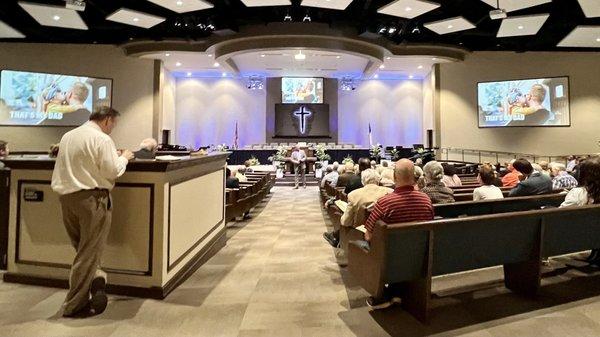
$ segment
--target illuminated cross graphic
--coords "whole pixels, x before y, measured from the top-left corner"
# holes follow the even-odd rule
[[[300,125],[298,126],[300,126],[299,130],[301,134],[305,134],[306,130],[306,121],[308,117],[312,115],[312,112],[304,107],[305,106],[301,106],[299,110],[294,111],[293,114],[299,119]]]

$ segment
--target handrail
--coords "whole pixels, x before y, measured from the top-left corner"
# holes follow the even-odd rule
[[[454,152],[462,156],[462,161],[465,161],[465,154],[474,154],[478,155],[479,160],[480,164],[481,162],[482,155],[487,156],[496,156],[496,162],[499,163],[500,156],[507,157],[511,157],[515,159],[522,157],[526,157],[533,158],[534,163],[538,160],[546,160],[546,158],[548,162],[567,162],[567,157],[571,156],[571,154],[567,155],[547,155],[531,154],[514,152],[496,151],[490,150],[470,149],[447,147],[441,147],[443,148],[438,148],[440,157],[443,159],[444,153],[446,156],[446,160],[450,160],[449,157],[451,152]],[[573,156],[579,157],[583,157],[594,154],[577,154]]]

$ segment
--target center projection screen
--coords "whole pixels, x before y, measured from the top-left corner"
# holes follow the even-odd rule
[[[569,77],[552,77],[546,78],[528,79],[478,83],[478,110],[479,128],[502,127],[527,127],[550,126],[570,126],[569,87]]]
[[[88,120],[91,112],[101,106],[111,106],[112,86],[112,80],[83,76],[7,70],[1,70],[0,75],[0,125],[21,126],[79,126]]]
[[[282,103],[287,104],[307,103],[312,104],[323,104],[323,78],[312,78],[290,77],[282,77]]]

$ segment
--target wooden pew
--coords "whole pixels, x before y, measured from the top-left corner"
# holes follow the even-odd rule
[[[380,222],[375,224],[369,251],[352,241],[348,248],[349,270],[363,288],[376,298],[382,296],[385,284],[397,284],[401,291],[402,307],[422,322],[427,323],[429,319],[431,300],[431,279],[435,276],[500,265],[504,266],[504,285],[515,293],[530,297],[535,296],[540,286],[542,256],[552,256],[583,251],[600,247],[600,204],[579,207],[547,209],[399,224],[387,224]]]
[[[233,220],[238,217],[242,216],[253,208],[268,195],[275,182],[275,176],[269,172],[250,172],[246,174],[248,181],[244,182],[240,182],[240,189],[228,189],[226,192],[226,220],[229,221]]]

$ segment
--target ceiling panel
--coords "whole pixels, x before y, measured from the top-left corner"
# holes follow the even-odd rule
[[[463,17],[453,17],[455,18],[446,19],[428,23],[422,25],[426,28],[431,30],[440,35],[466,30],[475,28],[475,25],[474,25]]]
[[[105,18],[108,20],[121,23],[139,27],[144,28],[150,28],[166,20],[165,18],[152,15],[132,10],[130,9],[122,8]]]
[[[0,38],[23,38],[26,36],[10,26],[5,23],[1,21],[0,22]]]
[[[25,2],[19,2],[18,4],[41,25],[48,26],[84,30],[88,30],[86,23],[82,20],[77,11],[58,6],[44,5]]]
[[[540,15],[519,16],[503,19],[501,25],[497,34],[497,37],[521,36],[530,35],[534,35],[538,33],[538,32],[549,17],[549,14],[538,14]]]
[[[600,26],[578,26],[565,37],[558,45],[558,47],[572,47],[595,48],[600,48]]]
[[[578,0],[581,7],[584,13],[587,18],[591,18],[600,17],[600,1],[598,0]]]
[[[433,10],[440,7],[440,4],[434,2],[421,0],[396,0],[382,7],[377,10],[378,13],[383,14],[399,17],[411,19],[424,14]]]
[[[291,1],[289,0],[241,0],[242,3],[248,7],[253,7],[272,6],[286,6],[291,5]]]
[[[203,0],[147,0],[149,1],[163,7],[178,13],[183,13],[202,10],[215,7],[212,4]]]
[[[339,10],[345,10],[347,7],[353,0],[303,0],[301,4],[302,6],[313,7],[332,9]]]
[[[505,9],[508,12],[519,10],[532,7],[551,2],[553,0],[499,0],[499,5],[501,9]],[[498,0],[480,0],[495,8],[497,7]]]

